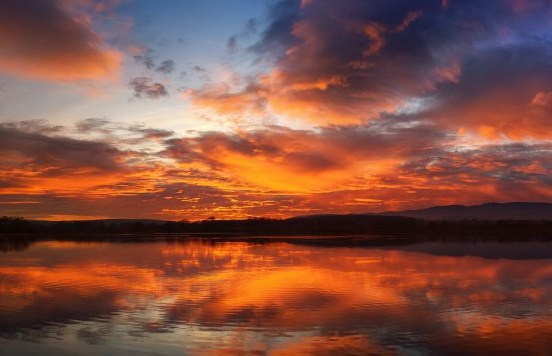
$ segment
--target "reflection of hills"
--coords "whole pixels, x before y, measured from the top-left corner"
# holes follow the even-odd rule
[[[461,239],[442,241],[427,239],[427,240],[413,242],[399,246],[383,246],[380,248],[422,253],[437,256],[464,257],[468,256],[489,259],[528,260],[548,260],[552,259],[552,252],[549,241],[535,241],[524,243],[522,239],[515,241],[508,242],[492,241],[477,239]]]

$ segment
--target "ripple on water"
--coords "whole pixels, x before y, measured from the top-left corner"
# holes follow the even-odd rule
[[[231,353],[312,354],[319,351],[328,354],[443,354],[449,351],[466,354],[527,352],[552,355],[552,299],[552,271],[547,260],[490,260],[482,258],[442,256],[400,251],[348,248],[320,248],[287,244],[265,245],[229,244],[210,245],[190,243],[180,244],[129,244],[63,245],[63,253],[56,244],[39,245],[19,254],[29,254],[25,264],[3,259],[0,269],[0,338],[4,345],[17,341],[30,344],[26,350],[36,351],[30,345],[35,341],[46,351],[50,345],[69,352],[81,348],[87,353],[120,354]],[[10,335],[18,332],[16,341]],[[48,259],[50,252],[56,258]]]

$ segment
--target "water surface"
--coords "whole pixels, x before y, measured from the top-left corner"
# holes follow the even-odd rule
[[[128,243],[91,243],[44,241],[0,252],[0,353],[8,355],[47,354],[120,355],[159,354],[221,355],[260,354],[405,354],[409,355],[468,354],[552,354],[552,242],[502,243],[421,243],[403,246],[370,248],[322,247],[284,243],[209,242],[199,241]]]

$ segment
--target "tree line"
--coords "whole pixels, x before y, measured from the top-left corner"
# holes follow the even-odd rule
[[[154,234],[158,233],[199,234],[214,234],[244,236],[309,235],[331,236],[348,235],[386,235],[419,236],[427,235],[440,236],[484,236],[517,237],[529,236],[534,237],[552,237],[552,221],[498,220],[494,221],[488,220],[425,220],[395,216],[353,215],[320,215],[285,219],[253,218],[238,220],[222,220],[210,219],[198,221],[162,221],[110,220],[46,222],[27,220],[21,217],[9,217],[5,216],[0,218],[0,233],[24,234]]]

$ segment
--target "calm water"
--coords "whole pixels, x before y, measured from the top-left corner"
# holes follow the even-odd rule
[[[104,355],[177,354],[191,355],[292,354],[403,354],[412,355],[453,354],[552,355],[552,242],[510,243],[422,243],[399,247],[357,248],[303,246],[284,243],[252,244],[239,242],[210,244],[205,242],[96,243],[57,242],[37,242],[17,251],[0,252],[0,355],[54,355],[75,354]]]

